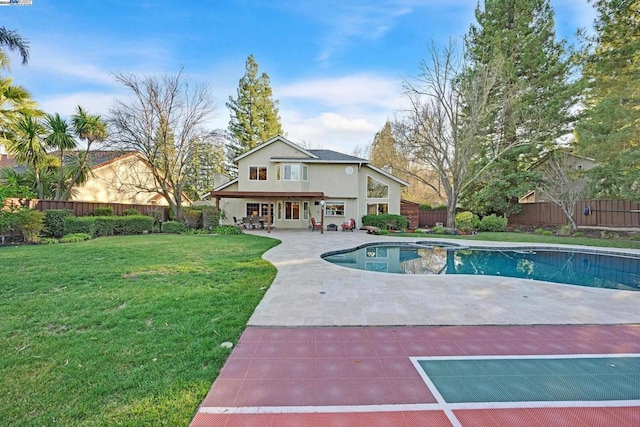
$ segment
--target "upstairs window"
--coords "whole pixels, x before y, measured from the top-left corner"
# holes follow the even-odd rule
[[[302,180],[304,181],[308,181],[308,166],[306,165],[302,165]]]
[[[367,198],[388,198],[389,190],[388,185],[370,176],[367,176]]]
[[[265,166],[250,166],[249,169],[249,180],[252,181],[266,181],[267,179],[267,167]]]
[[[286,181],[299,181],[300,179],[300,165],[283,165],[283,180]]]

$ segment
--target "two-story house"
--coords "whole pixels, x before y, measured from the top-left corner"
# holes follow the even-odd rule
[[[225,212],[228,222],[245,217],[269,217],[273,226],[277,228],[308,228],[313,217],[317,222],[324,218],[324,226],[331,224],[339,225],[354,218],[357,226],[361,226],[361,217],[366,214],[400,214],[401,189],[408,183],[370,164],[368,160],[328,150],[305,149],[279,135],[234,159],[238,168],[238,178],[215,188],[210,194],[210,198]]]

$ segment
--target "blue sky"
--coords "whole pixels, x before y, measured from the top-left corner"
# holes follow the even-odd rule
[[[461,38],[474,20],[475,0],[218,0],[214,1],[122,0],[83,1],[67,0],[33,0],[32,6],[0,6],[0,26],[17,31],[31,43],[29,66],[23,67],[15,55],[10,73],[15,83],[26,86],[44,111],[70,115],[77,104],[105,116],[114,100],[126,96],[113,78],[112,73],[158,74],[176,73],[182,66],[189,77],[207,84],[217,100],[217,115],[210,124],[214,128],[226,128],[230,116],[225,104],[230,95],[235,97],[238,81],[243,74],[247,55],[253,54],[262,71],[270,76],[275,99],[279,100],[283,127],[291,141],[304,143],[311,148],[326,148],[348,153],[371,142],[375,134],[402,104],[401,80],[416,74],[419,62],[426,57],[426,45],[432,40],[441,46],[452,38]],[[560,37],[570,40],[578,27],[591,27],[595,12],[586,0],[550,0],[556,12],[557,31]]]

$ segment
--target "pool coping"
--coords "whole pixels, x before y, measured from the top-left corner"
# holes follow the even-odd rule
[[[405,243],[426,242],[430,239],[370,235],[363,232],[343,233],[314,233],[307,231],[280,230],[269,234],[262,232],[250,232],[281,240],[282,243],[264,254],[263,258],[275,265],[278,270],[276,278],[248,322],[252,326],[345,326],[422,325],[523,325],[546,324],[617,324],[640,323],[640,292],[582,287],[571,285],[496,276],[443,275],[422,277],[364,271],[340,267],[322,259],[322,255],[339,246],[344,249],[374,243]],[[573,245],[546,245],[475,241],[465,241],[463,247],[493,249],[512,248],[516,250],[558,250],[569,249],[583,252],[640,257],[640,250],[611,248],[603,249]],[[439,239],[433,243],[461,246],[460,242],[449,239]]]

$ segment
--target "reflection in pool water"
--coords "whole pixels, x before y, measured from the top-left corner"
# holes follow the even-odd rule
[[[505,276],[584,286],[639,291],[640,287],[640,256],[607,254],[591,252],[563,251],[550,249],[512,248],[506,249],[484,248],[469,248],[430,242],[416,243],[383,243],[362,246],[358,248],[327,253],[322,256],[325,260],[344,267],[379,272],[409,274],[459,274]]]

